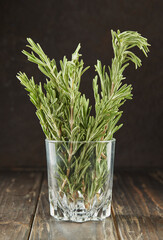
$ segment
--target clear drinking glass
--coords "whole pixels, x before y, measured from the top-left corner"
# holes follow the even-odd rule
[[[46,147],[47,161],[48,177],[50,213],[53,217],[58,220],[78,222],[83,222],[91,220],[102,220],[111,215],[111,202],[112,196],[113,174],[114,158],[115,146],[115,139],[109,141],[81,142],[75,142],[55,141],[46,139]]]

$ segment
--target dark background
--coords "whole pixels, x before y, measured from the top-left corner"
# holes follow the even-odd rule
[[[163,144],[162,136],[163,132],[162,124],[163,120],[163,67],[162,63],[163,51],[163,35],[162,31],[163,15],[163,0],[142,0],[138,1],[132,0],[116,0],[112,1],[102,0],[96,0],[92,1],[84,0],[80,1],[72,0],[59,1],[51,0],[46,1],[42,0],[36,1],[31,0],[1,1],[0,6],[0,32],[1,36],[0,41],[0,105],[0,130],[1,134],[0,147],[0,168],[17,167],[42,167],[46,166],[45,150],[44,143],[44,135],[35,114],[35,109],[29,100],[25,91],[16,78],[16,73],[20,70],[26,72],[28,76],[34,76],[37,82],[44,80],[44,76],[40,74],[35,64],[27,62],[26,58],[20,51],[25,48],[27,37],[31,37],[35,41],[39,43],[50,58],[55,58],[57,62],[65,55],[69,58],[79,42],[82,46],[81,52],[82,52],[85,65],[90,65],[91,69],[86,73],[81,84],[81,92],[91,99],[91,104],[94,104],[92,86],[92,80],[95,74],[94,69],[94,65],[97,59],[101,60],[103,64],[110,65],[113,54],[111,40],[110,30],[136,30],[146,37],[151,45],[149,57],[145,58],[142,53],[138,54],[142,58],[143,66],[136,71],[133,65],[128,68],[125,73],[127,78],[125,82],[133,84],[133,91],[134,97],[132,101],[128,101],[122,108],[124,111],[123,116],[120,121],[124,123],[123,128],[116,133],[115,138],[117,139],[115,165],[121,167],[140,167],[144,168],[162,166]]]

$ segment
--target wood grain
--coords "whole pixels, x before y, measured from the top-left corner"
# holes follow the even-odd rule
[[[163,175],[161,171],[152,171],[154,172],[144,174],[144,172],[133,172],[126,171],[115,174],[113,192],[113,212],[115,219],[120,238],[126,240],[159,240],[163,239]]]
[[[42,175],[42,173],[18,172],[0,172],[0,240],[24,240],[28,239],[33,218],[35,213],[36,205],[38,198]]]
[[[27,240],[25,239],[35,240],[116,240],[120,239],[127,240],[163,240],[163,174],[161,170],[145,173],[141,171],[137,172],[121,171],[116,173],[114,179],[112,212],[114,217],[108,218],[104,221],[100,222],[75,223],[63,222],[58,222],[51,217],[49,212],[48,189],[47,181],[45,176],[42,185],[42,173],[36,172],[0,172],[0,240]]]
[[[31,234],[29,239],[32,240],[68,240],[109,240],[107,239],[114,240],[118,240],[115,228],[111,217],[101,222],[93,222],[79,223],[61,222],[54,220],[54,218],[50,216],[49,209],[48,193],[48,189],[46,177],[45,178],[42,187],[41,193],[36,214],[32,228]]]

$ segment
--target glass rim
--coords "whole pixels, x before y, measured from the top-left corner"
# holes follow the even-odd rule
[[[113,138],[110,140],[106,140],[92,141],[70,141],[56,140],[45,139],[45,142],[60,143],[103,143],[116,142],[116,140],[117,139]]]

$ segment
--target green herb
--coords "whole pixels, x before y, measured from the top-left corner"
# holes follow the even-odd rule
[[[104,145],[97,144],[96,149],[98,157],[95,162],[96,170],[91,177],[89,171],[90,162],[89,157],[93,149],[93,145],[91,147],[86,144],[79,144],[78,141],[104,141],[111,140],[115,132],[121,128],[123,124],[117,125],[122,113],[119,109],[127,99],[132,99],[132,85],[128,85],[123,82],[124,78],[123,73],[130,61],[134,63],[136,68],[141,66],[141,59],[130,50],[134,47],[138,47],[146,56],[149,51],[148,46],[147,39],[143,37],[138,33],[133,31],[127,31],[120,33],[119,30],[117,32],[111,31],[112,37],[112,42],[114,53],[111,66],[107,68],[98,60],[94,70],[98,73],[93,80],[93,87],[95,102],[95,116],[90,116],[91,108],[88,100],[79,90],[81,78],[84,73],[89,67],[84,68],[84,61],[80,60],[81,54],[79,54],[80,44],[72,55],[70,62],[65,56],[60,62],[60,70],[58,70],[54,59],[50,60],[44,52],[39,44],[35,44],[31,38],[27,39],[31,52],[23,51],[30,61],[38,65],[39,70],[46,76],[46,82],[44,85],[44,91],[41,83],[36,84],[33,77],[30,80],[25,73],[19,72],[17,76],[21,83],[29,93],[30,99],[37,109],[36,113],[41,125],[47,139],[65,141],[64,148],[67,155],[61,156],[62,162],[62,166],[58,166],[58,172],[60,177],[58,181],[60,186],[61,191],[65,192],[70,195],[69,198],[74,199],[74,193],[80,191],[85,195],[86,203],[95,195],[101,187],[106,177],[104,174],[106,167],[106,161],[100,161],[105,159]],[[100,82],[101,91],[99,94],[98,86],[98,82]],[[69,144],[65,143],[69,140]],[[76,153],[80,150],[80,154]]]

